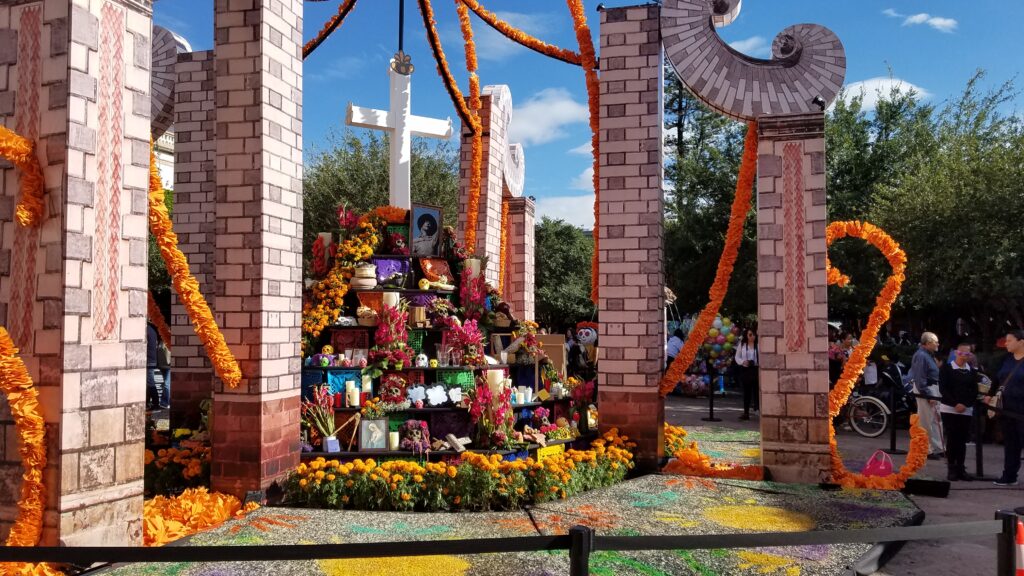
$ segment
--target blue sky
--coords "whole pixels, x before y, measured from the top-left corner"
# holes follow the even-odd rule
[[[1000,0],[831,0],[746,0],[737,22],[718,31],[723,38],[750,55],[765,57],[775,35],[789,25],[808,21],[832,28],[844,43],[848,60],[847,83],[855,92],[864,89],[870,102],[876,91],[893,81],[914,87],[934,104],[957,96],[977,67],[987,69],[986,85],[992,86],[1021,74],[1019,23],[1024,19],[1024,2]],[[509,84],[514,100],[513,137],[525,145],[527,170],[525,194],[537,197],[539,213],[591,228],[590,160],[585,87],[581,69],[542,56],[509,42],[474,17],[482,84]],[[328,133],[343,130],[347,102],[384,109],[388,106],[387,62],[397,48],[398,0],[361,0],[341,28],[304,62],[304,139],[307,152],[326,146]],[[418,115],[459,120],[436,72],[415,0],[406,0],[406,49],[414,63],[412,110]],[[483,0],[482,4],[508,21],[553,44],[575,49],[575,37],[565,4],[558,0]],[[155,22],[183,35],[196,50],[213,48],[213,0],[161,0],[155,4]],[[461,36],[452,0],[433,0],[446,55],[463,91],[468,91]],[[305,4],[304,35],[308,40],[335,11],[340,0]],[[585,0],[588,18],[597,35],[597,0]],[[642,3],[635,0],[603,0],[607,7]]]

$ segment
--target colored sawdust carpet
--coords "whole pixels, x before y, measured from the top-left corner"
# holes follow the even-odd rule
[[[711,426],[688,426],[686,440],[697,442],[702,453],[708,455],[714,463],[727,463],[733,465],[761,465],[761,452],[760,448],[761,438],[760,432],[755,430],[741,430]]]
[[[404,513],[265,508],[171,546],[252,545],[421,541],[565,534],[572,525],[583,524],[595,528],[600,535],[640,536],[645,535],[726,534],[742,532],[828,530],[906,525],[918,516],[919,508],[899,493],[861,490],[849,491],[823,491],[814,486],[650,475],[520,512],[496,513]],[[463,576],[551,576],[568,574],[568,552],[525,553],[291,562],[137,564],[104,569],[104,576],[282,576],[300,575]],[[591,556],[591,576],[692,576],[741,575],[808,576],[842,574],[872,547],[866,543],[845,545],[630,552],[598,551]],[[260,522],[286,516],[287,522]]]

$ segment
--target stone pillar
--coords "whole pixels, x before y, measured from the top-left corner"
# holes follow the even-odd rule
[[[535,318],[534,295],[534,262],[535,202],[527,197],[519,197],[506,199],[509,204],[509,223],[505,286],[504,299],[508,301],[514,314],[520,319],[531,319]]]
[[[828,428],[828,392],[826,256],[825,160],[824,113],[764,117],[759,121],[758,178],[758,286],[762,448],[763,462],[777,481],[816,483],[830,479]]]
[[[147,253],[147,203],[150,124],[149,87],[151,3],[114,0],[45,0],[0,6],[0,112],[5,125],[36,142],[46,184],[46,214],[39,230],[17,229],[12,211],[20,193],[18,171],[2,165],[2,260],[11,270],[0,281],[8,303],[2,323],[13,326],[25,361],[38,388],[47,428],[49,465],[44,480],[47,488],[43,543],[50,545],[141,545],[145,400]],[[4,489],[0,491],[0,509],[4,538],[13,518],[21,471],[15,432],[5,399],[0,398],[0,422],[7,440],[0,453]]]
[[[651,5],[606,9],[601,12],[600,36],[601,64],[600,87],[600,204],[599,397],[601,429],[617,427],[637,442],[637,465],[642,470],[656,470],[663,451],[664,402],[659,393],[664,341],[663,307],[662,186],[661,132],[662,128],[661,92],[662,76],[659,7]]]
[[[213,207],[215,203],[216,110],[215,103],[215,63],[213,51],[205,51],[177,55],[174,114],[175,146],[173,222],[181,250],[187,256],[190,268],[212,310],[217,310],[213,282],[215,270],[214,253],[215,221]],[[213,376],[211,363],[176,292],[172,289],[171,329],[174,342],[172,354],[173,368],[171,407],[172,426],[195,426],[198,421],[199,402],[211,396]]]
[[[477,255],[489,257],[489,262],[485,275],[487,282],[497,286],[501,236],[501,205],[503,196],[506,153],[509,145],[507,132],[512,112],[511,94],[506,85],[485,86],[481,96],[480,118],[483,132],[483,150],[481,184],[478,220],[475,224],[477,233],[475,249]],[[458,234],[463,240],[468,226],[466,212],[468,204],[472,154],[472,136],[466,125],[462,127],[460,186],[460,211],[458,223]]]
[[[227,389],[220,381],[214,383],[212,489],[238,494],[267,487],[299,462],[300,333],[302,265],[302,59],[302,0],[217,0],[215,4],[216,100],[216,233],[215,244],[217,317],[227,341],[240,363],[243,379],[237,389]]]

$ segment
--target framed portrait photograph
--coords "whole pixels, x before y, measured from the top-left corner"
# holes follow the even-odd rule
[[[388,450],[388,419],[362,419],[359,424],[358,445],[359,452],[383,452]]]
[[[411,245],[411,255],[418,257],[435,257],[440,255],[442,246],[442,233],[441,229],[442,217],[442,211],[440,207],[412,203],[410,213]]]

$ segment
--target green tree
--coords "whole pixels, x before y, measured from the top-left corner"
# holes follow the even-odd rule
[[[1024,222],[1024,127],[1020,118],[1000,113],[1018,95],[1011,81],[986,92],[979,87],[984,75],[980,71],[970,80],[960,97],[949,102],[934,118],[933,144],[919,160],[911,164],[903,177],[877,188],[870,211],[870,218],[899,240],[909,257],[904,304],[916,313],[927,315],[935,329],[951,325],[956,316],[968,317],[982,336],[981,344],[990,344],[1005,323],[1024,325],[1024,245],[1020,231]]]
[[[543,217],[535,227],[535,317],[540,324],[556,329],[574,324],[578,321],[593,318],[594,307],[590,299],[591,285],[591,260],[593,252],[593,239],[577,228],[563,221]]]
[[[158,295],[162,298],[167,298],[171,289],[171,280],[167,270],[166,265],[159,251],[154,237],[150,234],[148,238],[148,283],[149,289],[155,296]],[[169,215],[173,214],[174,198],[174,193],[172,189],[164,189],[165,203]]]
[[[337,229],[336,208],[343,203],[361,213],[389,203],[389,150],[387,138],[368,130],[360,136],[348,130],[341,134],[329,134],[326,148],[311,152],[303,184],[303,207],[304,215],[303,252],[308,259],[317,233]],[[423,140],[418,139],[413,141],[411,169],[411,194],[413,202],[439,206],[443,209],[444,225],[456,226],[458,217],[459,160],[456,148],[448,140],[432,146]]]
[[[743,147],[745,126],[705,107],[682,84],[671,68],[667,66],[665,76],[665,126],[668,131],[665,148],[667,159],[665,174],[668,191],[665,201],[665,264],[667,285],[677,296],[677,306],[683,314],[699,311],[707,302],[708,294],[724,244]],[[723,308],[735,315],[756,314],[756,254],[754,214],[752,210],[745,223],[744,236]]]

